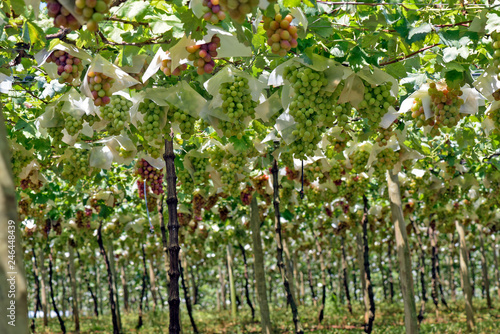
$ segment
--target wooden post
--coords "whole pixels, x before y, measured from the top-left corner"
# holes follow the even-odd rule
[[[405,315],[405,326],[407,334],[414,334],[419,332],[414,292],[414,287],[412,273],[411,260],[403,211],[402,206],[400,189],[398,175],[388,171],[387,174],[388,189],[392,216],[392,220],[394,224],[397,250],[399,265],[401,291],[403,296]]]
[[[470,283],[468,264],[467,262],[468,256],[468,251],[465,238],[465,231],[462,223],[457,220],[456,223],[456,228],[459,236],[460,252],[460,272],[461,280],[465,298],[465,306],[467,321],[467,326],[470,331],[474,330],[475,325],[473,309],[472,300],[472,289]]]

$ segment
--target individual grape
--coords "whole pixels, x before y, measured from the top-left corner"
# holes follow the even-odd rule
[[[89,175],[89,151],[85,150],[79,150],[75,148],[69,148],[70,152],[68,155],[68,160],[63,162],[63,170],[60,176],[67,181],[71,185],[75,185],[82,176]]]
[[[232,20],[236,21],[236,22],[241,24],[245,21],[246,15],[250,13],[255,10],[259,3],[259,0],[220,0],[219,4],[222,9],[227,13],[228,13]]]
[[[126,124],[130,121],[130,117],[129,112],[133,105],[132,101],[131,101],[120,95],[113,95],[109,104],[101,108],[101,113],[104,120],[108,122],[106,129],[110,135],[119,135],[124,128]]]
[[[364,99],[359,104],[357,108],[363,118],[367,119],[370,127],[374,128],[378,127],[383,116],[387,113],[389,108],[395,104],[396,98],[390,94],[393,83],[389,81],[378,86],[372,85],[365,82],[365,88]]]
[[[178,76],[182,73],[181,72],[187,69],[187,64],[182,64],[178,66],[177,66],[173,71],[171,67],[172,60],[170,59],[165,59],[161,61],[160,70],[167,76]],[[166,53],[169,54],[168,50]]]
[[[374,176],[380,178],[384,178],[387,170],[392,170],[395,166],[399,160],[399,153],[390,148],[385,148],[377,154],[377,160],[373,163],[374,171]]]
[[[268,38],[267,43],[271,48],[272,53],[277,54],[284,57],[291,48],[295,48],[298,44],[297,39],[298,39],[297,26],[291,25],[293,18],[293,16],[289,14],[283,18],[281,14],[277,13],[274,18],[264,17],[264,27]]]
[[[349,157],[351,161],[352,169],[353,172],[358,174],[363,172],[366,170],[366,166],[369,159],[370,153],[364,150],[359,150],[353,153],[350,157]]]
[[[83,121],[82,117],[78,118],[74,117],[74,116],[69,114],[65,114],[64,119],[65,119],[65,123],[64,127],[70,136],[74,136],[83,129]]]
[[[109,77],[104,74],[99,72],[89,71],[87,75],[87,79],[94,103],[95,106],[107,105],[111,102],[111,98],[112,93],[110,90],[116,79]]]
[[[81,28],[81,25],[77,19],[63,6],[56,0],[44,0],[47,4],[48,16],[54,19],[53,23],[55,27],[59,27],[68,28],[72,30],[77,30]]]
[[[246,127],[244,121],[247,117],[254,118],[255,116],[255,108],[257,104],[252,98],[248,83],[248,79],[243,77],[235,77],[233,82],[222,83],[219,92],[223,101],[222,106],[222,111],[229,117],[229,121],[220,120],[219,125],[220,128],[226,137],[236,136],[241,139]]]
[[[57,50],[52,52],[46,60],[47,63],[54,63],[57,67],[57,72],[60,77],[58,78],[59,83],[67,83],[71,84],[74,80],[79,78],[84,68],[81,59],[61,50]]]
[[[156,195],[160,195],[164,193],[163,186],[163,169],[158,169],[148,163],[145,159],[140,159],[136,164],[135,174],[139,176],[137,183],[140,198],[146,198],[143,196],[148,195],[148,206],[151,198],[149,194],[151,192]],[[146,195],[144,191],[146,187]],[[149,211],[154,211],[154,206],[153,209]],[[152,198],[150,202],[153,202]]]
[[[164,108],[158,105],[154,102],[152,100],[146,99],[139,106],[138,111],[144,115],[143,121],[137,124],[137,129],[144,139],[142,143],[145,150],[149,154],[154,158],[159,158],[161,154],[161,148],[163,144],[162,133],[162,124],[161,120],[165,117],[165,113]]]
[[[168,120],[172,123],[178,123],[181,134],[181,139],[188,140],[195,132],[195,126],[196,118],[192,116],[184,111],[179,109],[173,105],[170,105],[167,115]],[[169,134],[171,131],[170,127],[165,127],[165,133]]]
[[[202,76],[205,73],[212,73],[215,65],[213,58],[217,57],[217,53],[216,49],[220,46],[220,39],[217,35],[213,35],[211,40],[209,43],[187,46],[186,49],[190,54],[188,56],[188,60],[193,61],[193,63],[197,68],[197,73]]]
[[[203,6],[203,13],[204,11],[203,19],[208,22],[214,24],[218,24],[218,23],[226,18],[226,16],[225,12],[221,9],[221,4],[220,6],[219,0],[203,0],[202,4]]]
[[[75,0],[75,12],[83,17],[86,22],[87,30],[95,33],[98,29],[98,23],[103,20],[104,14],[108,13],[111,0]]]

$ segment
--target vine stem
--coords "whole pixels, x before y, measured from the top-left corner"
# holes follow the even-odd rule
[[[165,161],[166,169],[167,194],[168,216],[169,243],[168,248],[170,260],[170,265],[168,274],[170,278],[169,309],[170,322],[169,329],[170,334],[180,334],[179,310],[180,306],[179,285],[179,253],[180,249],[178,236],[179,226],[177,218],[177,206],[178,200],[176,194],[176,175],[174,162],[175,156],[173,149],[173,133],[169,137],[165,138],[165,152],[163,156]]]

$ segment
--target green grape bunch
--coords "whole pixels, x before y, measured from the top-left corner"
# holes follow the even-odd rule
[[[83,126],[83,121],[82,117],[78,118],[70,114],[65,114],[64,118],[65,124],[64,122],[64,127],[70,136],[74,136],[75,135],[82,130]]]
[[[237,136],[240,140],[245,129],[244,120],[248,117],[255,118],[255,108],[257,104],[252,98],[247,78],[241,77],[235,77],[234,81],[221,84],[219,92],[223,101],[222,106],[222,110],[227,117],[228,115],[229,121],[221,120],[219,124],[220,128],[226,137]]]
[[[75,185],[82,176],[89,174],[89,159],[90,155],[88,150],[79,150],[75,148],[69,148],[68,160],[63,162],[63,170],[60,176],[67,181],[70,185]]]
[[[19,179],[19,175],[26,166],[33,160],[33,156],[29,154],[25,151],[17,150],[13,150],[11,160],[12,170],[16,184],[18,184],[20,180]]]
[[[301,67],[292,66],[285,68],[283,76],[290,83],[294,93],[289,108],[290,114],[294,119],[296,123],[296,128],[292,133],[297,139],[289,145],[290,152],[298,159],[305,159],[306,155],[312,156],[314,151],[321,139],[322,134],[326,129],[317,125],[325,120],[319,116],[323,115],[321,108],[327,109],[331,107],[322,102],[324,101],[319,95],[320,90],[327,85],[328,81],[323,73],[315,71],[307,67]],[[319,97],[319,102],[316,101]]]
[[[203,157],[194,157],[194,156],[190,158],[192,164],[194,168],[193,179],[194,179],[194,183],[199,186],[202,185],[207,185],[210,176],[206,169],[209,163],[208,159]]]
[[[380,147],[383,147],[387,145],[391,137],[395,134],[393,125],[392,125],[385,129],[383,128],[379,128],[378,130],[378,134],[375,140],[378,143]]]
[[[234,197],[238,197],[240,194],[238,190],[240,183],[238,180],[238,174],[242,174],[248,177],[248,174],[245,169],[246,162],[246,156],[243,154],[237,155],[233,155],[229,153],[225,157],[226,159],[220,171],[221,179],[223,186],[223,191],[229,194]]]
[[[364,150],[358,150],[353,154],[349,157],[351,161],[352,169],[353,172],[358,174],[364,172],[369,159],[370,153]]]
[[[392,170],[398,162],[400,156],[399,152],[395,151],[390,148],[385,148],[377,154],[377,160],[373,163],[374,172],[374,176],[381,178],[385,177],[385,172],[388,170]]]
[[[120,95],[113,95],[109,104],[106,105],[101,108],[101,113],[104,120],[108,122],[106,129],[110,135],[117,135],[121,133],[125,128],[126,124],[130,121],[130,116],[129,112],[132,106],[133,106],[133,102]]]
[[[178,108],[171,104],[167,114],[168,119],[172,123],[178,123],[181,134],[181,139],[188,140],[195,132],[195,123],[197,119],[186,112]],[[166,126],[164,133],[169,134],[171,130],[169,126]]]
[[[360,103],[357,108],[363,118],[367,118],[370,128],[377,128],[382,118],[388,111],[390,107],[396,103],[396,98],[391,95],[392,81],[387,82],[377,86],[365,83],[365,88],[364,99]]]
[[[142,122],[137,123],[137,129],[144,139],[142,144],[147,153],[151,155],[155,159],[160,157],[163,140],[161,135],[163,132],[161,120],[164,116],[164,108],[158,105],[151,100],[145,99],[139,106],[138,111],[144,116]]]
[[[493,64],[495,68],[495,70],[500,80],[500,33],[499,31],[495,31],[491,33],[492,41],[492,46],[494,51],[493,54]]]
[[[178,180],[177,186],[182,188],[182,193],[183,193],[187,195],[193,194],[194,192],[195,185],[192,177],[188,170],[184,168],[177,171],[177,182]]]

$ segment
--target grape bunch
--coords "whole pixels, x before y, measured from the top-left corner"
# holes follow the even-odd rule
[[[365,82],[365,88],[364,99],[360,103],[357,108],[363,118],[366,118],[371,128],[377,128],[383,116],[387,113],[389,108],[395,104],[396,98],[390,94],[393,83],[389,81],[378,86],[371,85]]]
[[[172,65],[171,67],[172,60],[170,59],[165,59],[161,61],[160,70],[167,76],[178,76],[182,73],[181,72],[187,69],[187,64],[181,64],[174,69],[172,71]]]
[[[37,179],[37,181],[35,182],[33,182],[34,171],[32,170],[27,177],[22,180],[21,179],[20,186],[23,190],[30,189],[37,191],[43,186],[42,182]]]
[[[246,158],[244,154],[234,155],[227,153],[226,160],[220,171],[221,171],[221,181],[223,185],[223,191],[234,196],[232,197],[237,197],[238,189],[240,182],[237,174],[241,174],[247,176],[247,172],[246,172],[244,167],[246,163]]]
[[[281,14],[275,14],[274,20],[269,17],[264,17],[264,27],[268,38],[267,43],[271,48],[272,53],[277,54],[284,57],[291,48],[296,48],[298,44],[297,39],[298,39],[297,26],[290,25],[293,19],[292,15],[288,14],[283,18]]]
[[[206,169],[209,163],[208,159],[203,157],[194,157],[194,156],[190,158],[192,164],[194,168],[193,179],[195,184],[199,186],[202,185],[207,185],[209,180],[210,176]]]
[[[75,0],[75,12],[80,15],[82,15],[86,22],[87,30],[94,32],[98,31],[98,23],[103,20],[105,14],[109,11],[109,7],[111,0]]]
[[[212,146],[207,150],[209,154],[209,161],[212,167],[217,170],[221,168],[225,156],[225,152],[218,146]]]
[[[83,70],[83,65],[81,59],[61,50],[57,50],[52,52],[49,56],[46,61],[48,63],[53,63],[57,65],[57,72],[60,77],[58,78],[59,83],[71,83],[75,79],[79,78]]]
[[[318,179],[323,183],[326,179],[326,173],[322,171],[322,167],[320,161],[316,161],[312,163],[307,165],[304,165],[304,179],[310,182],[312,182]]]
[[[206,211],[210,210],[217,204],[219,197],[218,193],[213,195],[209,196],[207,200],[206,201],[204,208]]]
[[[336,135],[332,134],[330,134],[327,138],[331,145],[327,148],[326,155],[329,159],[333,158],[336,152],[337,153],[342,153],[346,147],[348,142],[350,139],[350,137],[346,132],[342,131],[341,133]]]
[[[83,210],[77,210],[75,217],[75,223],[78,229],[89,228],[90,228],[90,220]]]
[[[289,108],[291,117],[292,115],[296,123],[296,128],[292,133],[297,139],[290,145],[290,151],[297,159],[304,159],[306,155],[312,156],[326,128],[318,126],[321,104],[315,102],[319,92],[328,82],[323,73],[315,71],[307,67],[299,67],[291,66],[285,68],[283,76],[292,86],[294,93]]]
[[[395,166],[399,160],[399,153],[390,148],[385,148],[377,154],[377,159],[373,165],[374,169],[374,176],[384,178],[386,170],[392,170]]]
[[[348,103],[343,103],[345,104],[340,104],[336,105],[334,110],[337,123],[338,126],[344,129],[349,129],[348,123],[350,119],[348,118],[352,116],[352,106]]]
[[[231,18],[238,23],[242,24],[245,21],[246,15],[250,13],[258,6],[259,2],[258,0],[220,0],[220,7],[227,13],[228,13]]]
[[[220,128],[226,137],[237,136],[240,140],[245,129],[244,120],[248,117],[254,118],[255,114],[255,108],[257,104],[252,98],[248,83],[248,79],[243,77],[235,77],[233,82],[222,83],[219,92],[223,101],[222,106],[222,111],[229,117],[229,121],[221,120],[219,124]]]
[[[12,153],[11,163],[12,165],[12,171],[15,179],[18,180],[18,176],[27,165],[33,160],[33,156],[30,156],[27,151],[15,150]]]
[[[495,66],[495,70],[498,75],[500,75],[500,32],[497,31],[493,31],[491,35],[492,39],[492,46],[494,51],[493,54],[493,60],[494,58],[493,65]]]
[[[254,190],[252,186],[248,185],[241,191],[240,195],[240,199],[243,204],[249,206],[251,202],[253,197],[252,197]]]
[[[99,122],[100,120],[100,118],[96,115],[88,114],[84,114],[82,117],[83,121],[87,122],[89,126],[93,126],[95,122]]]
[[[195,192],[193,196],[192,201],[192,205],[193,209],[194,217],[197,220],[202,220],[201,214],[206,202],[205,198],[198,192]]]
[[[195,126],[196,118],[192,116],[184,111],[179,109],[173,105],[170,105],[167,115],[167,117],[171,123],[177,123],[181,132],[181,139],[188,140],[195,132]],[[169,134],[171,130],[170,127],[166,127],[164,133]]]
[[[92,97],[94,101],[94,106],[99,106],[109,104],[111,100],[110,97],[113,94],[110,90],[116,79],[109,77],[102,73],[90,71],[88,73],[88,78],[87,78],[91,92]]]
[[[349,157],[351,161],[352,169],[353,172],[358,174],[364,172],[366,168],[367,163],[369,159],[370,153],[364,150],[358,150],[353,154]]]
[[[464,93],[459,89],[454,89],[445,85],[441,88],[437,88],[436,83],[430,83],[428,91],[431,98],[431,108],[434,113],[435,123],[435,127],[443,126],[450,128],[456,126],[461,118],[460,111],[460,107],[464,104],[464,100],[460,96]]]
[[[342,175],[345,173],[344,167],[344,163],[343,161],[333,160],[334,161],[330,161],[330,164],[331,168],[329,172],[330,179],[337,183],[339,183],[337,181],[341,180]]]
[[[394,130],[393,125],[392,125],[385,129],[383,128],[378,129],[378,134],[376,138],[376,142],[378,143],[380,147],[386,146],[391,137],[394,135]]]
[[[497,109],[492,109],[488,112],[487,117],[491,119],[493,122],[497,131],[497,133],[500,129],[500,108],[495,108]]]
[[[203,10],[204,14],[203,17],[204,20],[213,24],[218,24],[218,23],[226,18],[226,16],[225,12],[221,9],[221,4],[220,6],[219,0],[203,0],[202,4],[203,6]]]
[[[149,164],[145,159],[141,159],[141,160],[137,162],[135,174],[139,176],[137,183],[140,198],[144,198],[145,195],[144,190],[145,187],[144,184],[146,181],[146,191],[147,193],[151,192],[156,195],[160,195],[164,193],[163,188],[163,169],[157,169]],[[148,205],[151,198],[148,195]]]
[[[185,168],[178,170],[176,175],[178,180],[178,186],[182,187],[183,193],[187,195],[191,194],[194,192],[195,186],[192,176],[186,168]]]
[[[115,135],[120,134],[123,129],[130,119],[129,111],[133,105],[132,101],[131,101],[120,95],[113,95],[109,104],[102,107],[101,111],[103,119],[108,122],[106,129],[110,135]]]
[[[72,30],[77,30],[81,28],[81,25],[75,17],[64,7],[56,0],[46,0],[47,4],[48,16],[54,18],[53,23],[55,27],[59,27],[68,28]]]
[[[416,98],[413,102],[413,104],[411,110],[411,117],[416,120],[415,126],[421,128],[419,127],[428,126],[434,126],[434,121],[432,118],[426,119],[424,108],[422,102],[420,98]]]
[[[145,99],[139,106],[138,111],[144,115],[143,121],[136,126],[144,139],[142,143],[146,151],[154,158],[159,158],[161,154],[161,149],[163,142],[161,134],[162,132],[161,125],[161,120],[164,116],[164,108],[158,105],[151,100]]]
[[[70,185],[75,185],[81,176],[89,174],[89,151],[85,150],[79,150],[74,148],[70,148],[69,159],[63,163],[63,169],[61,175],[61,177],[67,181]]]
[[[217,56],[217,48],[220,47],[220,39],[218,36],[214,35],[209,43],[187,46],[186,49],[189,53],[188,60],[193,61],[193,63],[197,68],[197,72],[200,76],[206,73],[212,73],[215,66],[215,63],[213,59]]]
[[[369,179],[358,175],[350,177],[345,181],[346,185],[344,197],[347,201],[351,203],[357,201],[366,191],[368,189]]]
[[[82,130],[83,126],[83,121],[82,117],[77,118],[70,114],[66,113],[64,117],[65,122],[64,127],[70,136],[75,136],[78,132]]]

